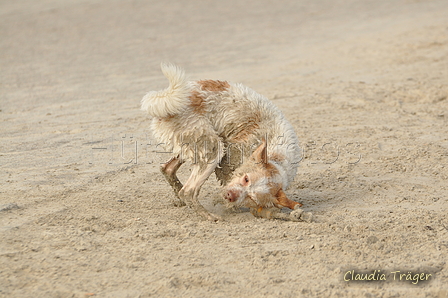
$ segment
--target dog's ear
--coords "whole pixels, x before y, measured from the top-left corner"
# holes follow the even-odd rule
[[[257,163],[267,163],[267,146],[265,138],[264,140],[263,138],[262,142],[256,150],[252,153],[251,158]]]

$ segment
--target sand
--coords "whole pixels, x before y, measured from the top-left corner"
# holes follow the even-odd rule
[[[448,297],[448,4],[447,0],[345,1],[170,1],[21,0],[0,2],[0,297],[394,297]],[[159,67],[160,61],[169,61],[184,67],[192,79],[217,79],[243,83],[271,99],[292,123],[305,151],[298,174],[287,195],[303,204],[302,211],[314,214],[311,222],[292,222],[254,218],[247,209],[235,213],[224,208],[216,179],[212,176],[202,188],[201,199],[206,208],[221,215],[224,220],[217,223],[204,221],[186,207],[172,207],[173,194],[157,168],[169,157],[150,136],[148,116],[139,110],[140,100],[146,92],[167,86]],[[181,180],[188,176],[189,166],[181,167]],[[373,280],[356,282],[363,274]]]

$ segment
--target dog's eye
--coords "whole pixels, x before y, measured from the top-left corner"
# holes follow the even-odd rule
[[[248,186],[250,182],[249,176],[246,173],[244,176],[240,178],[241,180],[240,179],[240,184],[243,186]]]

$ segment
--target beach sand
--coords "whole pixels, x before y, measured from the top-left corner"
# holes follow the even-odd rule
[[[448,6],[447,0],[408,0],[386,1],[361,0],[283,1],[170,1],[21,0],[0,2],[0,297],[444,297],[448,297]],[[213,223],[201,220],[191,209],[171,206],[174,195],[159,171],[159,164],[169,157],[151,136],[148,116],[140,110],[140,101],[146,92],[168,86],[160,70],[160,61],[169,61],[183,67],[192,79],[216,79],[242,83],[273,100],[295,128],[304,152],[298,174],[287,195],[303,204],[302,210],[313,213],[313,223],[255,219],[246,209],[235,213],[224,208],[219,185],[213,175],[202,188],[201,201],[206,208],[223,216],[223,221]],[[368,282],[351,280],[363,273],[374,274],[373,279],[387,278]],[[185,164],[180,171],[181,180],[189,176],[189,167]],[[430,276],[420,279],[421,272]]]

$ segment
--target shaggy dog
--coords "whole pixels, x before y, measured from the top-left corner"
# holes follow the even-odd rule
[[[188,205],[205,218],[215,221],[220,217],[209,212],[197,201],[201,186],[214,171],[224,188],[223,197],[234,206],[248,207],[255,216],[270,218],[284,218],[269,210],[285,207],[299,211],[300,203],[288,199],[284,191],[294,179],[301,156],[298,140],[291,125],[276,106],[265,97],[242,85],[215,80],[188,81],[183,70],[173,64],[162,64],[161,68],[169,83],[169,88],[159,91],[151,91],[144,96],[141,102],[141,108],[153,117],[151,127],[156,138],[172,150],[174,156],[160,168],[162,172],[174,190],[177,200],[176,205]],[[192,165],[191,175],[183,186],[175,173],[187,159]]]

